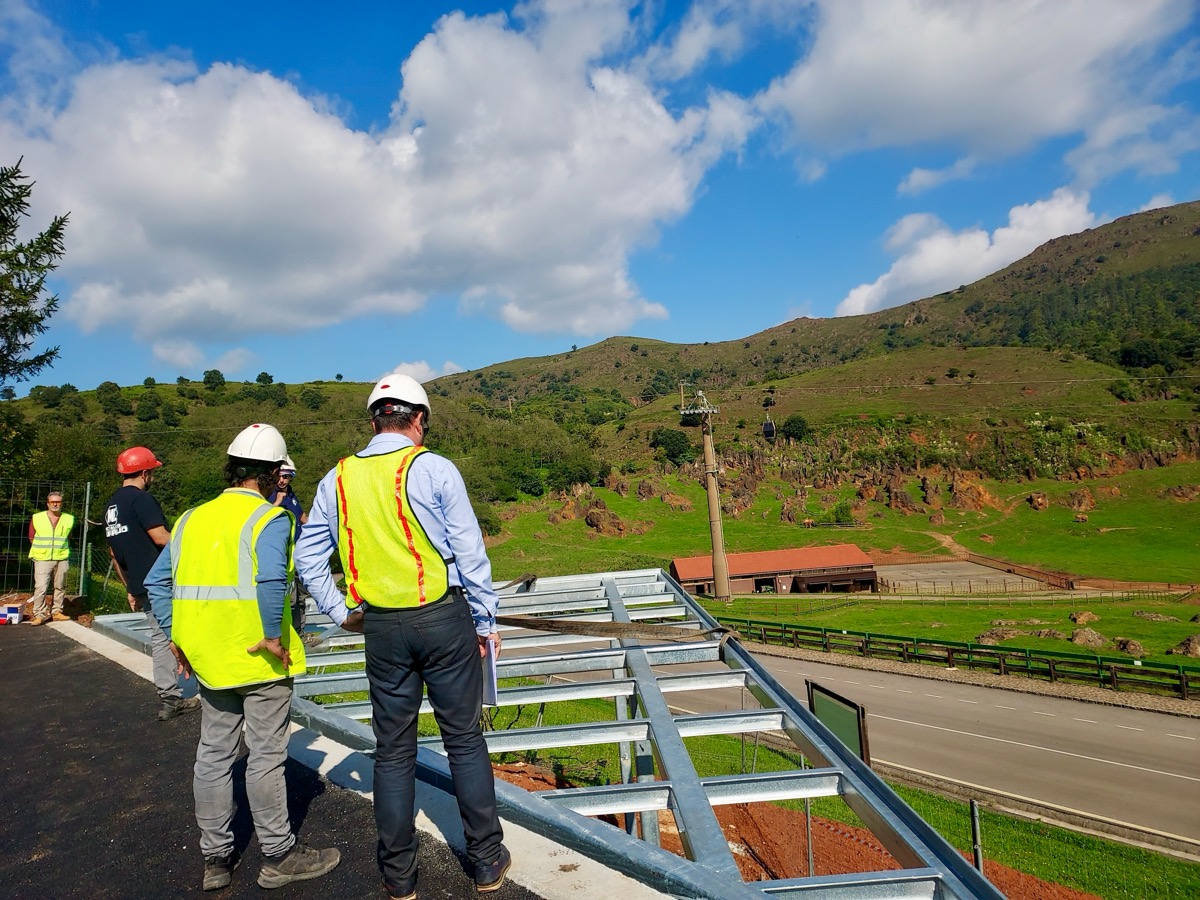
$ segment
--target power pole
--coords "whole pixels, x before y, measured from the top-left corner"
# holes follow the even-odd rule
[[[688,407],[681,406],[681,415],[696,415],[701,419],[706,488],[712,549],[712,564],[714,580],[714,596],[716,600],[727,603],[731,601],[727,559],[724,544],[715,456],[712,433],[712,418],[720,409],[709,402],[702,391],[697,391],[695,399]]]

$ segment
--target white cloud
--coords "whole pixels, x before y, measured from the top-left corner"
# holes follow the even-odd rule
[[[440,377],[464,371],[463,367],[452,361],[447,360],[439,367],[435,367],[424,360],[399,362],[387,372],[379,374],[381,379],[384,375],[398,373],[408,375],[423,384]]]
[[[226,374],[240,374],[254,367],[258,360],[256,354],[246,348],[236,347],[224,352],[214,360],[213,367]]]
[[[271,325],[310,330],[372,312],[404,316],[436,298],[458,297],[465,311],[495,316],[514,329],[586,335],[622,331],[638,319],[666,317],[666,308],[641,295],[628,273],[628,255],[689,211],[706,172],[725,152],[738,152],[756,121],[745,101],[714,91],[704,105],[671,113],[644,77],[601,63],[634,34],[625,2],[549,0],[517,7],[521,28],[499,15],[474,19],[457,12],[442,19],[403,64],[403,86],[386,132],[373,134],[350,130],[323,99],[303,96],[288,80],[220,63],[204,71],[177,59],[103,60],[59,68],[62,103],[49,109],[30,90],[0,111],[0,143],[25,156],[27,172],[40,183],[35,201],[49,211],[71,210],[63,311],[87,332],[114,322],[129,323],[138,338],[155,343],[159,358],[184,359],[195,355],[184,346],[236,341],[240,331]],[[23,20],[5,35],[12,44],[34,26]]]
[[[181,370],[195,371],[200,369],[204,360],[204,352],[198,345],[191,341],[183,339],[168,339],[154,342],[152,349],[154,358],[161,362],[173,365]]]
[[[1097,220],[1088,208],[1089,195],[1060,188],[1048,199],[1015,207],[1010,210],[1008,225],[997,229],[991,234],[977,227],[955,232],[934,216],[927,214],[915,214],[902,219],[889,231],[885,241],[887,248],[900,256],[886,273],[873,282],[855,287],[838,305],[835,315],[859,315],[934,295],[974,281],[1006,266],[1053,238],[1095,226]]]
[[[1086,146],[1109,150],[1128,140],[1139,145],[1114,164],[1144,172],[1162,171],[1163,161],[1182,150],[1174,134],[1194,128],[1195,114],[1176,109],[1177,120],[1170,129],[1148,122],[1169,90],[1196,76],[1192,44],[1163,64],[1162,52],[1196,14],[1192,0],[1030,0],[990,3],[948,3],[941,0],[817,0],[816,26],[811,51],[758,97],[760,107],[788,123],[792,138],[802,153],[840,154],[868,148],[928,145],[942,141],[980,159],[1006,156],[1049,138],[1084,134]],[[1074,162],[1085,185],[1104,170],[1086,153]],[[905,179],[905,190],[921,187],[937,174],[919,170]],[[1104,138],[1092,133],[1095,122],[1107,123],[1113,133]]]
[[[1161,193],[1153,196],[1142,206],[1138,209],[1138,213],[1173,205],[1177,202],[1169,194]]]
[[[975,170],[976,162],[972,157],[963,157],[947,167],[940,169],[928,169],[919,167],[912,169],[898,187],[898,193],[905,195],[914,195],[919,194],[948,182],[968,178]]]

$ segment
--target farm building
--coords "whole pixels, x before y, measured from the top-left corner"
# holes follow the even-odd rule
[[[765,592],[782,593],[806,593],[871,591],[876,590],[877,578],[873,563],[864,551],[851,543],[829,546],[727,554],[731,592],[738,594]],[[713,593],[712,556],[689,557],[672,560],[670,572],[683,588],[693,595]]]

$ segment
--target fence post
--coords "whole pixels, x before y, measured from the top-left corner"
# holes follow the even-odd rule
[[[1110,665],[1111,683],[1112,688],[1116,691],[1120,689],[1118,679],[1118,668],[1116,664]]]
[[[1056,683],[1057,678],[1055,668],[1055,661],[1051,658],[1047,659],[1049,679],[1051,683]]]
[[[1179,672],[1180,686],[1180,691],[1182,699],[1186,700],[1190,699],[1189,694],[1189,675],[1180,665],[1178,672]]]
[[[954,649],[950,647],[947,647],[947,669],[952,670],[956,669],[955,660]]]

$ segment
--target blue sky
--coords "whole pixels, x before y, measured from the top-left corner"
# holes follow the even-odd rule
[[[367,382],[396,369],[427,378],[626,334],[679,342],[732,340],[796,317],[860,314],[937,293],[994,272],[1048,240],[1137,211],[1200,198],[1200,10],[1195,0],[699,0],[695,1],[545,0],[516,4],[365,3],[0,0],[0,156],[36,180],[31,229],[68,210],[67,254],[54,282],[62,302],[46,341],[62,345],[61,359],[34,383],[131,384],[220,368],[229,379],[253,379],[261,370],[289,383],[335,377]]]

